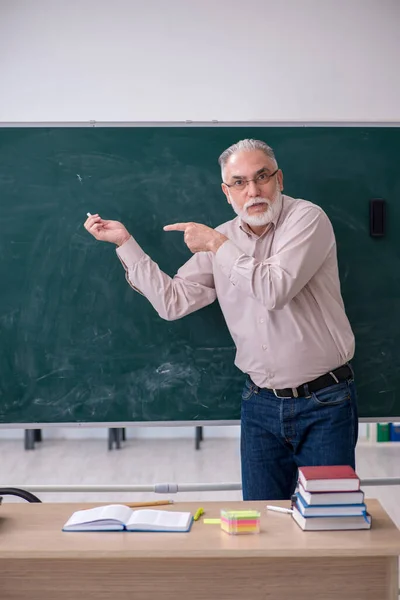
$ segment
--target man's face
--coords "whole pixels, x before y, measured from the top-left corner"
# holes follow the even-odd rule
[[[247,223],[251,226],[261,226],[266,225],[273,220],[279,211],[281,200],[281,192],[283,188],[283,174],[279,169],[274,176],[268,177],[277,170],[275,164],[262,150],[239,151],[230,157],[224,168],[222,189],[226,196],[228,201],[233,207],[236,213]],[[246,179],[251,181],[244,185]]]

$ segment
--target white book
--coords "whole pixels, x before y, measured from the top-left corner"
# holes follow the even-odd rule
[[[328,465],[326,466],[303,466],[298,468],[298,479],[304,489],[310,492],[341,492],[358,491],[360,488],[360,481],[358,476],[354,470],[350,465]]]
[[[363,516],[367,509],[365,503],[350,505],[308,505],[304,500],[300,494],[297,494],[296,506],[299,511],[304,517],[325,516],[329,517],[332,516]]]
[[[351,516],[315,517],[304,517],[294,505],[292,516],[299,526],[305,531],[317,531],[340,530],[350,530],[371,529],[371,517],[366,513],[362,516]]]
[[[353,492],[309,492],[305,490],[303,486],[299,484],[298,492],[309,506],[316,505],[320,506],[325,505],[359,504],[364,503],[364,493],[362,490]]]
[[[144,509],[134,510],[124,505],[108,505],[89,509],[76,511],[65,524],[62,530],[66,532],[91,531],[138,531],[161,532],[186,532],[190,530],[192,523],[192,516],[190,512],[181,512],[165,510]]]

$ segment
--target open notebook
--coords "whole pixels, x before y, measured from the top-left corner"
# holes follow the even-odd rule
[[[62,530],[67,532],[88,531],[140,531],[163,532],[186,532],[190,530],[192,522],[192,516],[190,512],[181,512],[162,510],[147,509],[133,510],[124,505],[108,505],[75,512],[65,524]]]

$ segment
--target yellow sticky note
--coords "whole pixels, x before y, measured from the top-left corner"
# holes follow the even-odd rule
[[[210,519],[205,519],[204,518],[203,523],[208,524],[219,524],[221,523],[221,519],[217,518],[208,518]]]

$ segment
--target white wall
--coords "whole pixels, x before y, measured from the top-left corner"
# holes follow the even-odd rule
[[[400,120],[400,80],[399,76],[400,36],[400,1],[393,0],[112,0],[0,0],[0,121],[71,121],[92,119],[101,121],[176,120],[344,120],[361,121]]]

